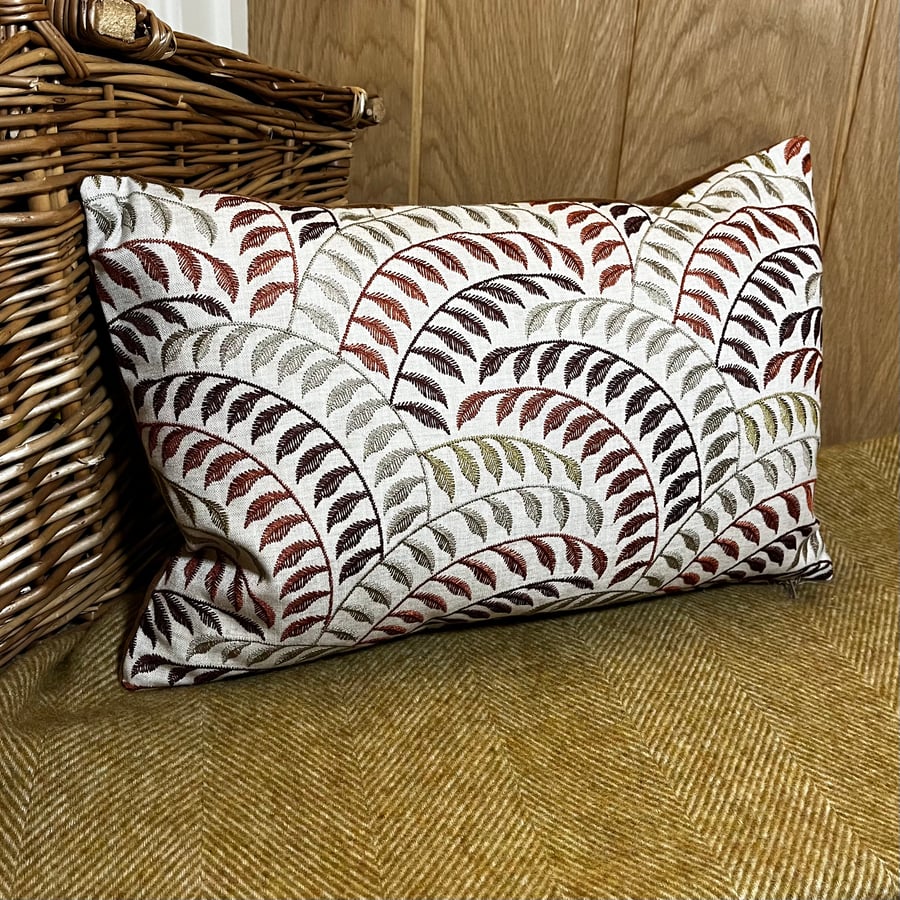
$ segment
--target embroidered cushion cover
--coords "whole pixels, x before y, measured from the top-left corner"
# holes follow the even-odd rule
[[[819,429],[821,259],[812,196],[808,144],[798,137],[723,169],[667,208],[589,202],[369,209],[284,208],[248,198],[153,185],[127,178],[91,177],[82,185],[96,284],[151,466],[183,532],[186,545],[157,578],[124,660],[124,683],[136,687],[196,683],[312,659],[445,624],[589,607],[749,579],[827,579],[832,574],[813,509]]]

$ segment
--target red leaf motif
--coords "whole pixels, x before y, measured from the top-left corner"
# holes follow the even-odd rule
[[[629,560],[638,554],[644,547],[654,542],[653,536],[644,536],[633,541],[627,545],[621,552],[616,563],[620,564]]]
[[[247,494],[261,477],[266,474],[265,469],[257,468],[244,473],[239,474],[234,480],[229,487],[227,498],[227,503],[231,504],[234,500]]]
[[[163,441],[162,446],[162,460],[164,464],[168,463],[177,452],[180,446],[187,434],[188,433],[180,428],[169,433]]]
[[[705,283],[710,289],[719,293],[727,297],[728,293],[727,288],[722,278],[714,272],[704,269],[696,269],[687,273],[696,277]]]
[[[602,232],[608,228],[614,227],[610,221],[603,221],[590,223],[583,228],[580,233],[580,237],[582,245],[601,236]],[[622,245],[621,241],[614,240],[605,242],[607,244],[612,244],[613,247]]]
[[[616,284],[624,273],[630,271],[629,265],[618,264],[609,267],[601,273],[599,287],[601,291],[605,290]]]
[[[189,587],[196,575],[200,567],[201,559],[196,556],[192,556],[185,565],[184,570],[185,587]]]
[[[412,279],[405,275],[388,270],[384,270],[382,274],[391,282],[401,289],[401,291],[409,297],[427,305],[427,296],[418,284]]]
[[[268,628],[272,628],[275,621],[275,614],[270,605],[260,598],[251,595],[253,602],[254,608],[258,617],[265,623]]]
[[[772,222],[780,228],[796,237],[800,236],[797,228],[790,220],[772,210],[763,210],[763,214],[767,216]]]
[[[590,436],[586,442],[582,451],[582,462],[586,460],[589,456],[599,453],[608,442],[616,433],[615,427],[607,427],[599,430]]]
[[[633,483],[638,478],[644,475],[642,468],[630,468],[619,473],[612,481],[607,491],[606,497],[607,501],[617,494],[621,493]]]
[[[257,278],[270,273],[280,262],[291,258],[291,254],[283,250],[269,250],[257,256],[248,268],[248,282]]]
[[[590,549],[592,560],[592,567],[598,579],[602,578],[608,566],[608,560],[606,555],[603,550],[598,547],[591,545]]]
[[[387,365],[382,355],[375,349],[358,344],[344,345],[344,351],[351,353],[355,356],[371,371],[377,372],[388,378],[389,373]]]
[[[424,249],[436,256],[444,267],[455,273],[467,278],[468,276],[466,269],[461,262],[456,256],[446,249],[436,245],[427,245]]]
[[[735,252],[739,254],[747,257],[751,256],[750,250],[744,242],[738,238],[730,236],[723,235],[716,238]]]
[[[409,624],[418,624],[424,622],[425,618],[423,614],[417,611],[407,610],[403,610],[389,614],[393,618],[397,618]]]
[[[806,136],[797,136],[785,143],[784,154],[785,163],[788,163],[803,150],[804,146],[808,142]]]
[[[408,314],[400,301],[394,298],[381,293],[368,293],[363,296],[374,303],[393,321],[399,321],[407,327],[412,327]]]
[[[737,275],[739,271],[727,254],[722,251],[715,248],[701,246],[695,253],[699,256],[707,256],[713,259],[722,268],[732,274]]]
[[[395,353],[398,352],[398,344],[395,335],[389,327],[375,318],[367,316],[355,318],[354,322],[364,328],[372,337],[377,343],[383,346],[389,346]]]
[[[329,596],[329,591],[320,590],[306,593],[297,598],[287,605],[283,613],[284,617],[289,617],[298,613],[305,611],[315,603]]]
[[[447,287],[446,282],[439,270],[432,264],[414,257],[400,257],[406,262],[428,281],[440,285],[445,288]]]
[[[523,578],[527,576],[527,564],[525,559],[521,554],[509,547],[502,546],[500,547],[492,548],[502,559],[510,572]]]
[[[168,292],[169,286],[169,275],[168,270],[162,258],[154,251],[147,247],[143,247],[137,242],[130,242],[128,245],[139,261],[146,274]]]
[[[282,550],[277,559],[273,571],[273,575],[276,575],[288,568],[293,568],[298,565],[309,551],[315,549],[318,545],[314,540],[303,540],[294,543]]]
[[[263,533],[260,544],[260,551],[271,544],[279,542],[285,538],[293,529],[305,523],[305,518],[298,515],[289,515],[278,518],[267,526]]]
[[[496,270],[499,266],[496,258],[490,250],[470,236],[455,235],[451,238],[457,243],[464,247],[477,261],[484,263],[489,264]]]
[[[464,597],[470,600],[472,599],[472,592],[470,587],[463,579],[452,576],[443,576],[436,579],[437,583],[443,585],[454,595]]]
[[[583,209],[578,209],[567,214],[567,224],[571,227],[584,221],[592,214],[593,210]],[[557,212],[568,207],[569,204],[552,204],[549,208],[549,212]]]
[[[480,391],[472,394],[461,403],[458,410],[457,419],[457,428],[461,428],[463,424],[475,418],[482,409],[485,402],[491,395],[491,391]]]
[[[555,570],[556,564],[556,555],[549,543],[539,538],[530,537],[529,542],[535,550],[539,562],[551,572]]]
[[[799,520],[801,513],[801,508],[799,500],[792,494],[785,494],[784,498],[787,508],[788,513],[795,522]]]
[[[710,328],[706,322],[698,316],[694,315],[682,315],[678,315],[678,320],[683,322],[688,325],[693,332],[699,336],[713,341],[713,334]]]
[[[768,504],[761,504],[758,508],[767,527],[771,530],[777,530],[779,525],[779,516],[776,510]]]
[[[603,460],[599,463],[597,471],[597,479],[604,475],[612,474],[630,454],[629,449],[619,449],[613,451],[603,458]]]
[[[568,563],[573,570],[579,570],[583,559],[583,550],[580,543],[575,539],[568,535],[562,535],[565,547],[566,558]]]
[[[461,563],[471,570],[476,578],[479,582],[493,588],[497,587],[497,575],[493,568],[486,564],[477,560],[462,560]]]
[[[195,289],[198,289],[202,279],[202,268],[196,253],[188,247],[184,245],[176,243],[170,244],[175,252],[183,275],[189,280]]]
[[[720,320],[720,315],[717,307],[712,297],[704,291],[694,290],[684,290],[681,295],[690,299],[697,303],[703,311],[703,312]]]
[[[261,248],[269,239],[283,230],[280,226],[260,226],[249,231],[242,240],[240,248],[240,254],[246,253],[249,249],[256,248]]]
[[[496,246],[510,259],[528,269],[528,259],[523,250],[511,240],[499,234],[487,234],[484,237]]]
[[[418,600],[431,609],[443,612],[447,612],[448,608],[444,599],[438,595],[430,592],[419,592],[411,596],[412,598]]]
[[[288,595],[305,587],[315,578],[320,575],[327,573],[327,568],[321,566],[308,566],[294,573],[283,585],[280,594],[282,600]]]
[[[600,261],[609,258],[615,250],[617,248],[624,245],[621,241],[613,240],[609,240],[600,242],[593,247],[591,256],[594,266]]]
[[[247,528],[254,522],[258,521],[266,517],[283,501],[290,499],[290,494],[285,491],[272,491],[264,494],[252,502],[245,517],[244,527]]]
[[[260,218],[271,214],[271,210],[265,207],[260,206],[238,212],[232,219],[230,227],[230,231],[234,231],[238,228],[242,228],[247,227]],[[215,207],[218,212],[221,208],[221,200]]]
[[[713,557],[700,557],[697,561],[705,572],[711,574],[715,574],[718,570],[719,566],[719,562]]]
[[[583,436],[591,425],[598,421],[599,417],[598,413],[588,413],[573,419],[566,428],[563,439],[563,446],[567,445],[571,442]]]
[[[726,555],[735,560],[739,558],[740,552],[739,546],[736,541],[724,538],[718,538],[714,543],[722,548]]]
[[[546,438],[549,434],[563,426],[571,413],[581,405],[580,401],[576,400],[569,400],[560,404],[556,407],[547,415],[544,425],[544,437]]]
[[[270,308],[277,302],[280,297],[286,293],[293,293],[294,285],[288,282],[270,282],[265,284],[256,292],[250,306],[250,311],[251,317],[262,310]]]
[[[284,629],[281,635],[281,640],[286,641],[290,639],[306,633],[317,624],[324,620],[324,616],[316,615],[297,620]]]
[[[735,522],[735,525],[741,532],[745,539],[755,544],[758,544],[760,540],[760,533],[758,528],[750,522],[745,520]]]
[[[213,461],[207,471],[204,482],[204,486],[207,490],[212,484],[223,480],[237,463],[244,459],[244,455],[240,452],[236,451],[228,451]]]
[[[519,423],[520,427],[524,429],[525,425],[537,418],[544,406],[549,402],[553,395],[551,391],[540,391],[532,395],[523,405],[520,415]]]
[[[140,287],[137,281],[126,266],[106,256],[101,252],[94,255],[93,259],[104,271],[113,282],[121,287],[125,287],[137,294],[140,293]]]

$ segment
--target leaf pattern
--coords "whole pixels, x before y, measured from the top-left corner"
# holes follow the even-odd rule
[[[155,476],[181,526],[186,542],[155,583],[124,664],[134,686],[200,683],[286,665],[452,623],[597,606],[745,579],[828,578],[831,572],[814,513],[821,365],[821,263],[805,139],[796,139],[724,169],[665,209],[590,202],[341,210],[284,208],[246,198],[103,177],[85,182],[84,193],[97,290]]]

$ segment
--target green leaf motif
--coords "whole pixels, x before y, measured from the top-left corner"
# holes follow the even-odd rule
[[[304,304],[299,304],[294,308],[298,311],[306,315],[316,328],[321,332],[336,341],[340,339],[340,330],[337,321],[326,311],[320,307]]]
[[[352,402],[353,398],[360,389],[369,384],[368,380],[364,377],[358,377],[349,379],[333,387],[329,393],[326,403],[326,412],[329,417],[339,410],[343,410]]]
[[[407,460],[417,455],[413,449],[409,448],[397,448],[386,454],[379,462],[376,467],[374,475],[374,483],[377,485],[389,478],[393,477],[398,474]]]
[[[310,277],[310,281],[318,286],[328,300],[338,305],[349,309],[352,305],[352,301],[349,295],[339,283],[329,277],[321,275],[314,275]]]
[[[385,450],[390,442],[397,433],[404,430],[403,426],[398,423],[385,423],[369,432],[364,443],[363,452],[363,456],[364,460],[377,453]]]
[[[484,542],[487,538],[488,530],[486,521],[482,515],[473,509],[467,508],[463,508],[458,511],[462,517],[467,527],[472,534],[478,537]]]
[[[536,496],[528,490],[518,490],[518,494],[523,503],[526,515],[537,526],[539,526],[543,516],[543,511],[540,502]]]
[[[494,497],[486,497],[485,499],[491,510],[494,519],[498,526],[502,528],[507,534],[511,534],[514,523],[513,517],[510,509],[504,502]]]
[[[431,522],[428,527],[434,538],[436,545],[445,553],[452,558],[456,556],[457,551],[456,538],[452,532]]]
[[[187,207],[193,219],[196,230],[206,239],[210,246],[213,245],[218,235],[218,229],[214,220],[209,214],[204,211],[188,205]]]
[[[558,489],[551,489],[553,496],[553,507],[554,515],[561,530],[565,528],[569,520],[571,509],[571,505],[569,499],[564,492]]]
[[[456,484],[454,475],[449,465],[434,454],[425,452],[424,457],[431,467],[435,480],[439,488],[448,496],[451,501],[454,499],[456,491]]]
[[[501,483],[503,475],[503,468],[501,459],[499,454],[493,446],[486,440],[482,438],[476,438],[475,443],[481,454],[483,463],[485,468],[494,479],[498,485]]]
[[[278,378],[279,384],[298,373],[303,368],[307,359],[316,348],[315,345],[309,344],[293,348],[280,359],[278,369]]]
[[[285,342],[290,341],[289,337],[280,333],[274,333],[269,335],[265,338],[255,347],[251,357],[251,370],[254,376],[263,368],[272,362]]]
[[[420,505],[412,505],[400,511],[391,521],[388,525],[387,532],[387,536],[389,540],[399,536],[413,527],[420,516],[427,515],[427,507]]]
[[[463,475],[473,488],[477,489],[480,483],[480,470],[477,462],[474,456],[458,443],[453,443],[452,448]]]
[[[383,399],[379,398],[366,401],[356,406],[347,418],[345,429],[347,435],[368,425],[371,421],[377,411],[388,405]]]
[[[410,476],[401,479],[391,486],[384,498],[384,509],[389,510],[405,502],[416,488],[426,480],[421,476]],[[418,509],[424,509],[424,507],[415,507]]]
[[[741,417],[747,439],[755,453],[758,451],[760,446],[760,432],[757,423],[749,413],[742,412]]]

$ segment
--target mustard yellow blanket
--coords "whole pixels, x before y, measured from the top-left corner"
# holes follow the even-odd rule
[[[132,611],[125,602],[92,626],[52,637],[0,672],[0,897],[5,898],[661,898],[872,899],[898,896],[898,441],[894,438],[823,452],[817,505],[837,573],[834,585],[803,587],[796,599],[776,586],[730,588],[552,619],[434,634],[273,674],[205,687],[128,694],[119,686],[115,661]]]

